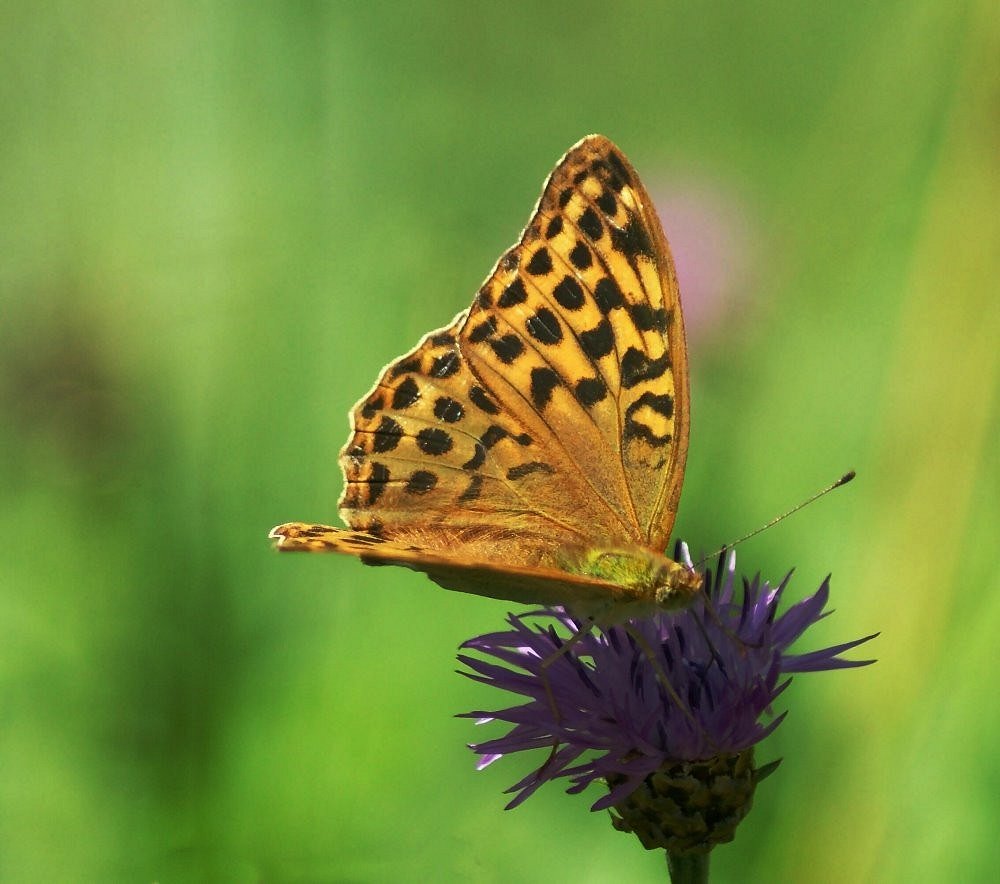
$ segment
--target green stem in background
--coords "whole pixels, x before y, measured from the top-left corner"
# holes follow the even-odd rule
[[[673,854],[668,851],[666,855],[671,884],[706,884],[709,880],[709,869],[710,853],[688,853],[681,855]]]

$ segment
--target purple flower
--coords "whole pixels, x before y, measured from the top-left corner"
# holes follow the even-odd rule
[[[595,780],[605,780],[610,791],[592,805],[593,810],[615,807],[627,820],[617,827],[636,831],[647,847],[667,845],[644,837],[626,814],[630,798],[650,791],[639,803],[646,807],[658,791],[671,791],[676,800],[677,779],[700,784],[717,795],[721,776],[727,787],[743,782],[726,813],[738,822],[747,811],[755,784],[777,764],[754,770],[751,748],[780,725],[785,713],[773,717],[771,706],[790,682],[789,674],[862,666],[875,661],[845,661],[839,655],[875,637],[867,637],[806,654],[789,654],[787,648],[821,617],[829,595],[829,577],[816,592],[778,616],[777,608],[791,573],[774,589],[758,576],[744,581],[742,595],[734,592],[735,554],[725,560],[721,557],[716,575],[706,570],[706,592],[687,610],[594,630],[561,609],[547,609],[508,618],[510,629],[472,639],[462,645],[484,657],[459,656],[470,678],[527,697],[529,702],[497,710],[466,713],[482,722],[503,721],[513,726],[506,735],[472,745],[483,768],[502,756],[527,749],[550,749],[545,763],[507,790],[517,794],[507,808],[517,806],[547,781],[565,777],[571,782],[568,792],[579,793]],[[551,624],[527,624],[525,616],[550,618]],[[558,636],[557,623],[569,631],[569,639]]]

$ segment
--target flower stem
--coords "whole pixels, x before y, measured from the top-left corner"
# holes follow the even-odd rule
[[[710,856],[709,852],[703,853],[678,855],[667,852],[667,862],[670,876],[671,884],[708,884],[709,878],[709,864]]]

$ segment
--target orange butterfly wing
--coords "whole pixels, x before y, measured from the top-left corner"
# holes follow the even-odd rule
[[[682,483],[689,423],[686,347],[675,271],[663,232],[649,197],[631,165],[608,139],[594,134],[575,145],[556,166],[520,240],[500,258],[471,305],[448,326],[425,336],[414,350],[390,364],[350,414],[352,433],[340,456],[346,484],[339,511],[352,532],[305,525],[327,532],[321,545],[282,532],[279,548],[334,551],[423,570],[448,587],[513,600],[543,601],[561,578],[564,603],[599,583],[606,599],[614,586],[566,572],[567,551],[620,546],[664,551],[673,525]],[[489,589],[503,580],[531,590]]]

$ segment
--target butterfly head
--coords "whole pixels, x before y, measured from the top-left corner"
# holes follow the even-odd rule
[[[676,611],[687,607],[702,589],[703,583],[703,576],[688,566],[663,557],[657,575],[655,590],[655,603],[661,610]]]

